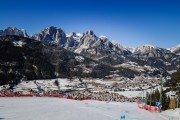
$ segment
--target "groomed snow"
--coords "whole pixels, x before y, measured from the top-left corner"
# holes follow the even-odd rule
[[[34,97],[30,98],[1,98],[0,101],[0,119],[11,120],[65,120],[120,120],[120,115],[124,115],[126,116],[126,120],[168,120],[170,116],[166,116],[161,113],[151,113],[145,110],[140,109],[138,108],[136,103],[121,103],[111,102],[109,103],[97,101],[80,101],[64,99],[56,98],[37,97]]]
[[[164,114],[162,115],[168,117],[173,120],[180,120],[180,108],[174,110],[173,109],[165,111],[161,114]]]

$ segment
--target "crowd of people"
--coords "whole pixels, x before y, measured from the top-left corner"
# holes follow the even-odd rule
[[[30,92],[23,93],[23,91],[19,91],[7,90],[1,90],[0,93],[0,97],[17,97],[28,96],[30,96],[28,97],[33,96]]]
[[[104,101],[108,102],[112,101],[117,102],[136,102],[140,100],[141,99],[140,97],[136,97],[128,98],[124,96],[117,93],[103,92],[96,92],[80,91],[74,91],[76,92],[72,92],[67,95],[73,99],[80,100],[86,99],[90,99]]]
[[[26,92],[22,91],[16,91],[16,92],[12,90],[3,90],[1,91],[0,92],[0,97],[21,97],[25,96],[30,97],[34,96],[45,97],[55,97],[71,99],[78,100],[86,100],[88,99],[97,100],[109,102],[111,101],[118,102],[136,102],[141,100],[141,98],[139,97],[128,98],[124,96],[117,93],[112,93],[105,91],[107,92],[92,92],[84,90],[82,91],[74,91],[61,93],[58,91],[43,91],[39,92],[31,91]]]

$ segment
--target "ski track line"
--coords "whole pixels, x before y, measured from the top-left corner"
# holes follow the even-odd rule
[[[113,120],[118,120],[118,118],[114,117],[113,116],[108,114],[104,114],[100,112],[100,114],[101,114],[108,117],[115,119]],[[89,108],[89,110],[94,110],[90,108],[97,108],[98,107],[78,107],[84,109],[85,109]],[[95,110],[99,112],[97,109],[93,109]],[[99,109],[102,110],[106,110],[104,109]]]

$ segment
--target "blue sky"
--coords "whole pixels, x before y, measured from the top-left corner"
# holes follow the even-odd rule
[[[78,32],[82,33],[88,30],[92,29],[96,35],[106,35],[109,39],[114,40],[125,46],[130,47],[136,47],[145,44],[149,44],[161,47],[169,48],[180,44],[180,1],[178,0],[113,0],[52,0],[0,0],[0,29],[4,29],[9,26],[15,26],[20,29],[25,28],[29,34],[38,32],[47,27],[52,25],[63,29],[67,33],[74,32]]]

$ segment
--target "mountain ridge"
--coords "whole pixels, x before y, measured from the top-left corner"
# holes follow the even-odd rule
[[[21,30],[15,27],[8,27],[4,30],[0,30],[0,36],[9,35],[16,35],[26,37],[32,38],[37,40],[40,39],[37,35],[41,33],[42,31],[50,29],[54,28],[60,30],[64,32],[64,30],[60,28],[58,28],[54,26],[51,26],[47,27],[43,30],[41,30],[41,32],[29,35],[27,33],[25,29],[21,29]],[[19,31],[21,32],[19,33],[15,32],[16,33],[6,32],[3,34],[3,32],[9,30],[13,31],[14,28]],[[77,33],[73,32],[71,33],[80,34],[77,36],[83,37],[81,36],[89,31],[93,32],[93,34],[94,34],[93,30],[88,30],[88,31],[82,34],[83,33]],[[148,44],[144,44],[146,45],[141,45],[137,47],[133,48],[129,47],[125,47],[123,46],[124,48],[129,49],[133,49],[137,48],[141,46],[148,46]],[[115,44],[118,44],[122,46],[122,45],[114,40],[108,40]],[[178,46],[173,46],[170,51],[173,51],[173,48],[179,48],[180,46],[180,45],[176,45]],[[102,36],[108,39],[106,36],[101,35],[97,38],[102,38]],[[70,38],[69,34],[64,35],[68,38],[69,36]],[[150,45],[152,46],[156,47],[154,45]],[[22,35],[20,34],[22,32],[23,33]],[[115,41],[115,43],[113,42],[111,41]],[[165,48],[163,49],[167,49],[169,48]],[[163,47],[158,47],[161,48]]]
[[[161,73],[158,71],[162,71],[166,77],[170,77],[172,73],[180,67],[180,56],[178,50],[176,46],[177,51],[173,52],[170,50],[150,45],[143,45],[138,47],[133,50],[129,48],[125,47],[118,43],[114,41],[110,40],[104,36],[99,36],[101,37],[96,36],[92,30],[90,30],[82,34],[78,34],[74,32],[67,34],[62,29],[55,27],[51,26],[32,36],[26,38],[34,39],[38,42],[46,43],[51,45],[49,46],[56,46],[57,48],[66,49],[66,50],[87,58],[98,62],[104,65],[110,66],[110,67],[118,69],[120,71],[124,70],[135,71],[131,73],[135,75],[130,74],[130,75],[123,73],[124,77],[130,77],[136,76],[136,72],[141,74],[142,76],[147,77],[147,76],[152,77],[157,77]],[[16,32],[12,32],[10,29],[10,33],[25,37],[24,34],[19,34],[23,32],[22,31],[15,29]],[[14,46],[20,47],[24,45],[23,41],[18,42],[14,40]],[[97,67],[102,70],[95,71],[101,75],[100,71],[103,70],[103,67]],[[92,71],[92,67],[90,70],[89,68],[84,71]],[[57,64],[53,64],[57,67],[60,61],[58,61]],[[50,47],[48,51],[54,51]],[[62,58],[66,56],[62,54]],[[65,62],[64,64],[66,65],[69,64]],[[53,60],[57,57],[55,57],[51,59]],[[65,73],[69,74],[67,70]],[[7,35],[8,31],[7,33],[2,35]],[[104,73],[103,76],[107,76]],[[66,59],[61,60],[66,61]],[[105,72],[108,73],[110,72]]]

